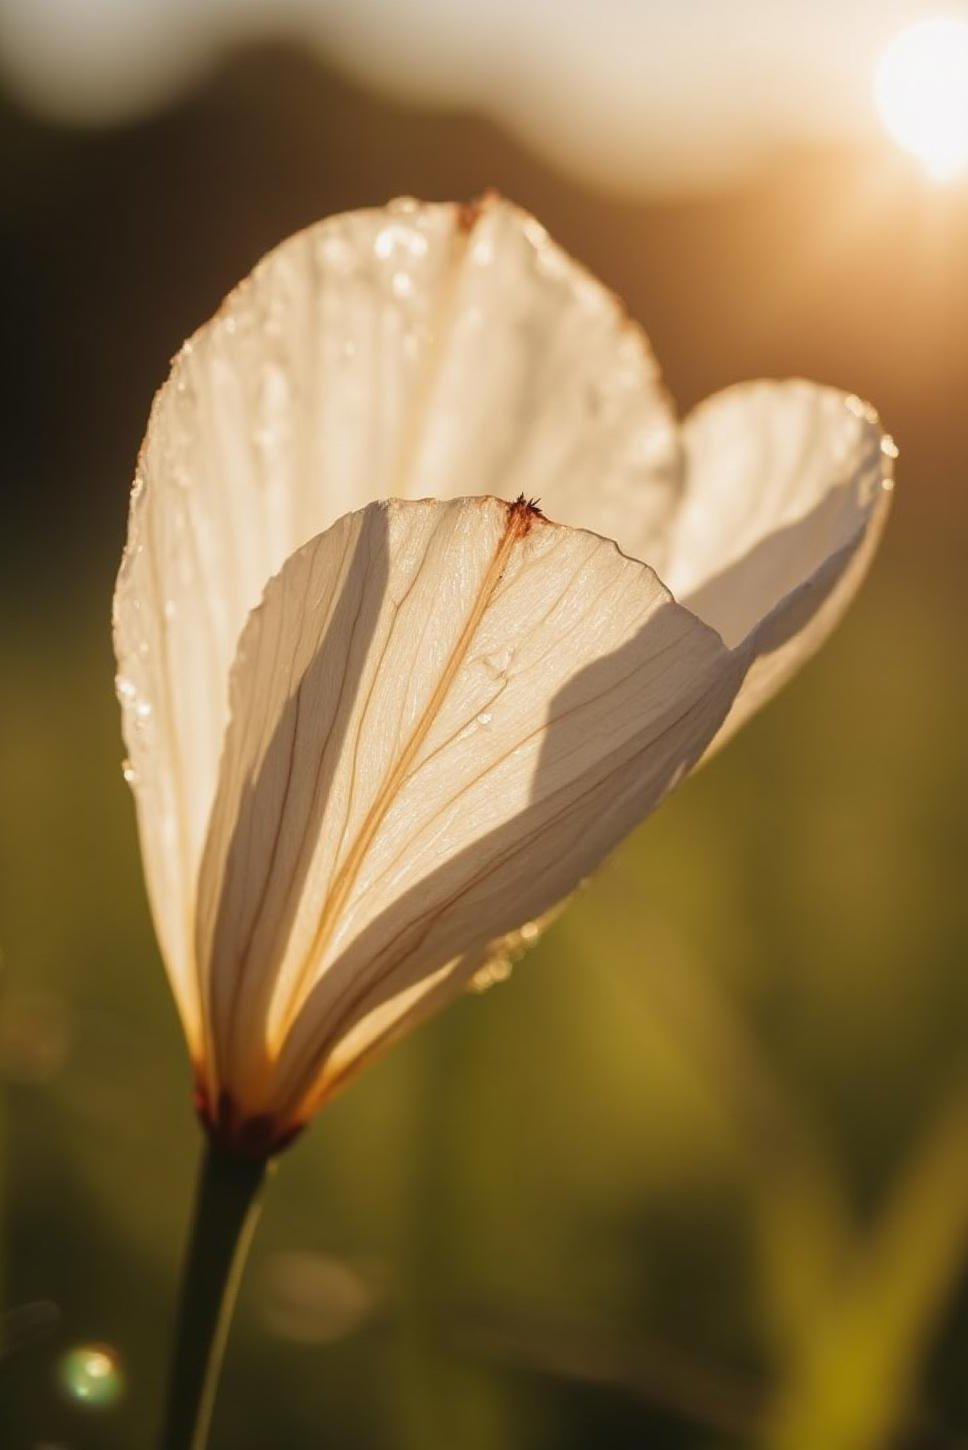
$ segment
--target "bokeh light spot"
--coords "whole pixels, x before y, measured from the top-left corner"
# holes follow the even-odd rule
[[[303,1252],[285,1252],[271,1255],[264,1270],[262,1302],[265,1320],[270,1332],[282,1338],[306,1344],[328,1344],[351,1335],[369,1321],[385,1295],[386,1275],[378,1265],[360,1266],[317,1253]]]
[[[91,1408],[106,1409],[114,1405],[121,1397],[124,1387],[124,1379],[118,1355],[111,1347],[101,1344],[74,1346],[64,1354],[59,1364],[58,1373],[61,1386],[66,1395],[74,1402]]]
[[[910,26],[899,33],[885,50],[877,69],[874,88],[877,107],[887,129],[903,148],[917,156],[934,179],[949,180],[968,169],[968,20],[951,17],[939,17]]]

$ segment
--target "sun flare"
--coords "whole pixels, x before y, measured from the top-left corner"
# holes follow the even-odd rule
[[[968,20],[951,17],[940,17],[915,24],[898,33],[882,54],[875,76],[875,99],[884,124],[899,144],[921,160],[929,174],[937,180],[949,180],[968,170]]]

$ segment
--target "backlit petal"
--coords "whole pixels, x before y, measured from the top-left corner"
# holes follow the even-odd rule
[[[674,529],[665,579],[676,596],[748,659],[748,674],[717,746],[777,690],[831,632],[862,580],[887,514],[894,448],[872,410],[855,398],[802,380],[743,384],[711,397],[694,411],[683,427],[687,463],[684,495]]]
[[[701,756],[729,708],[739,677],[737,661],[712,630],[674,602],[653,572],[596,535],[550,523],[525,506],[480,499],[375,505],[341,520],[288,561],[244,631],[232,685],[232,719],[199,887],[198,958],[207,983],[212,1093],[225,1088],[243,1111],[297,1120],[408,1020],[450,995],[486,956],[491,943],[544,912],[569,892]]]
[[[200,1009],[193,974],[192,926],[197,875],[228,714],[228,675],[243,625],[267,581],[296,549],[345,513],[379,497],[486,493],[539,495],[556,518],[618,536],[627,550],[661,566],[663,540],[680,481],[677,431],[647,344],[611,294],[562,253],[530,217],[496,198],[475,207],[403,203],[329,219],[291,238],[270,254],[183,349],[155,402],[142,454],[114,611],[120,695],[148,884],[156,925],[189,1035],[196,1041]]]

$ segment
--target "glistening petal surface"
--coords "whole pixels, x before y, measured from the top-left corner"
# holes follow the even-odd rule
[[[493,941],[540,914],[567,894],[700,757],[729,708],[738,682],[737,662],[715,633],[673,601],[653,572],[596,535],[547,522],[525,506],[479,498],[375,505],[341,520],[288,561],[246,626],[232,683],[232,718],[201,876],[197,952],[206,985],[212,1093],[226,1088],[242,1110],[298,1119],[408,1017],[447,996]]]
[[[717,747],[769,698],[824,641],[845,611],[869,565],[889,507],[894,448],[871,408],[853,396],[802,380],[740,384],[710,397],[687,418],[683,428],[686,464],[684,487],[670,542],[665,580],[678,599],[715,629],[747,661],[747,674]]]
[[[611,294],[559,250],[532,218],[495,198],[476,208],[408,203],[331,218],[291,238],[264,260],[181,352],[153,408],[132,500],[128,544],[116,592],[115,633],[121,702],[149,891],[157,930],[189,1036],[197,1044],[200,1019],[192,940],[197,876],[228,715],[228,676],[242,627],[269,579],[296,549],[345,513],[379,497],[487,493],[540,495],[555,517],[621,537],[624,548],[661,566],[662,544],[679,485],[678,433],[647,344]]]

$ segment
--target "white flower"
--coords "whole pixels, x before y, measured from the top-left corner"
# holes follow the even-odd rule
[[[474,207],[404,203],[324,220],[273,251],[181,352],[155,402],[139,465],[114,609],[119,693],[153,916],[196,1068],[202,1112],[223,1138],[261,1152],[290,1136],[368,1058],[455,993],[510,935],[550,911],[690,769],[777,689],[829,632],[860,582],[886,514],[893,447],[859,400],[806,382],[760,382],[726,390],[677,424],[644,336],[609,292],[559,250],[533,218],[494,198]]]

